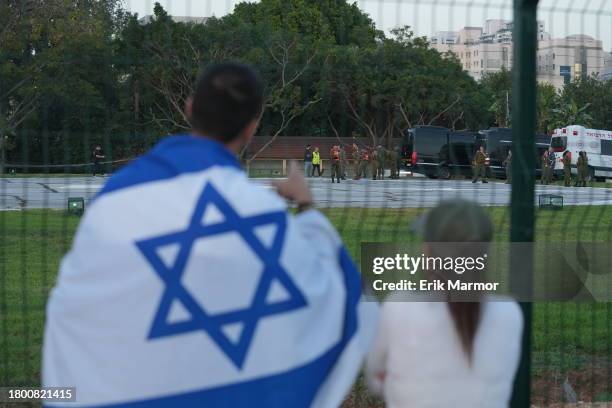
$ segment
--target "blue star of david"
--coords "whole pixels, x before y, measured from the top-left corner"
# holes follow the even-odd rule
[[[245,360],[259,320],[267,316],[284,313],[307,306],[306,300],[280,263],[279,259],[283,246],[286,229],[287,216],[284,211],[271,212],[245,217],[239,215],[213,186],[209,183],[205,187],[197,202],[188,227],[184,230],[136,242],[137,246],[165,285],[164,291],[148,335],[149,340],[201,330],[205,331],[237,368],[241,369]],[[194,242],[201,238],[224,234],[236,231],[263,263],[264,268],[256,287],[253,299],[249,307],[211,315],[197,302],[181,282]],[[189,314],[189,319],[177,322],[167,322],[172,303],[176,300],[180,301]],[[254,228],[265,225],[276,225],[276,232],[271,245],[267,246],[255,235]],[[178,243],[180,247],[173,265],[167,266],[159,256],[158,249],[165,246]],[[266,301],[271,285],[275,281],[282,285],[288,295],[286,299],[272,303]],[[207,207],[213,203],[224,217],[223,221],[204,225],[202,220]],[[242,330],[237,340],[231,341],[222,330],[223,325],[242,323]],[[202,265],[203,270],[208,265]]]

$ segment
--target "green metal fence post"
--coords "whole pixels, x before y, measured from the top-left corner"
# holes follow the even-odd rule
[[[536,86],[537,8],[538,0],[514,0],[513,67],[513,99],[512,103],[513,155],[512,177],[513,181],[511,199],[511,242],[532,242],[534,237],[535,130],[536,124]],[[532,303],[522,302],[521,306],[524,316],[524,329],[522,343],[522,355],[515,381],[511,407],[530,407],[531,374]],[[531,293],[533,260],[533,252],[522,247],[520,251],[511,251],[510,267],[512,271],[522,268],[527,279],[513,279],[510,284],[515,288],[520,287],[520,293]]]

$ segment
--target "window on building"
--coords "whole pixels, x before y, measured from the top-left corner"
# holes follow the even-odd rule
[[[554,52],[552,56],[553,60],[555,59],[555,54]]]
[[[501,61],[498,59],[488,59],[487,62],[487,68],[495,69],[499,69],[501,66]]]
[[[612,140],[601,140],[601,154],[603,155],[612,156]]]

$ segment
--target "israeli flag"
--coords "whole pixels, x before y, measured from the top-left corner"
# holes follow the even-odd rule
[[[360,301],[361,288],[359,274],[335,230],[322,214],[313,209],[294,216],[288,213],[285,201],[272,191],[248,181],[235,156],[215,141],[185,135],[166,138],[150,152],[113,176],[91,204],[80,225],[70,252],[62,261],[60,275],[48,303],[43,355],[43,386],[76,386],[76,402],[65,405],[108,407],[338,407],[353,384],[376,326],[376,305]]]

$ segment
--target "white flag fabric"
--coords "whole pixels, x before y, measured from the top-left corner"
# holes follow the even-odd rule
[[[275,192],[250,182],[233,154],[216,141],[184,135],[165,138],[154,149],[113,176],[90,205],[77,231],[72,248],[62,262],[59,277],[48,302],[43,355],[43,386],[76,386],[76,400],[69,406],[140,407],[335,407],[341,403],[356,377],[376,327],[377,305],[362,302],[359,274],[335,230],[322,214],[313,209],[294,216],[288,213],[285,202]]]

